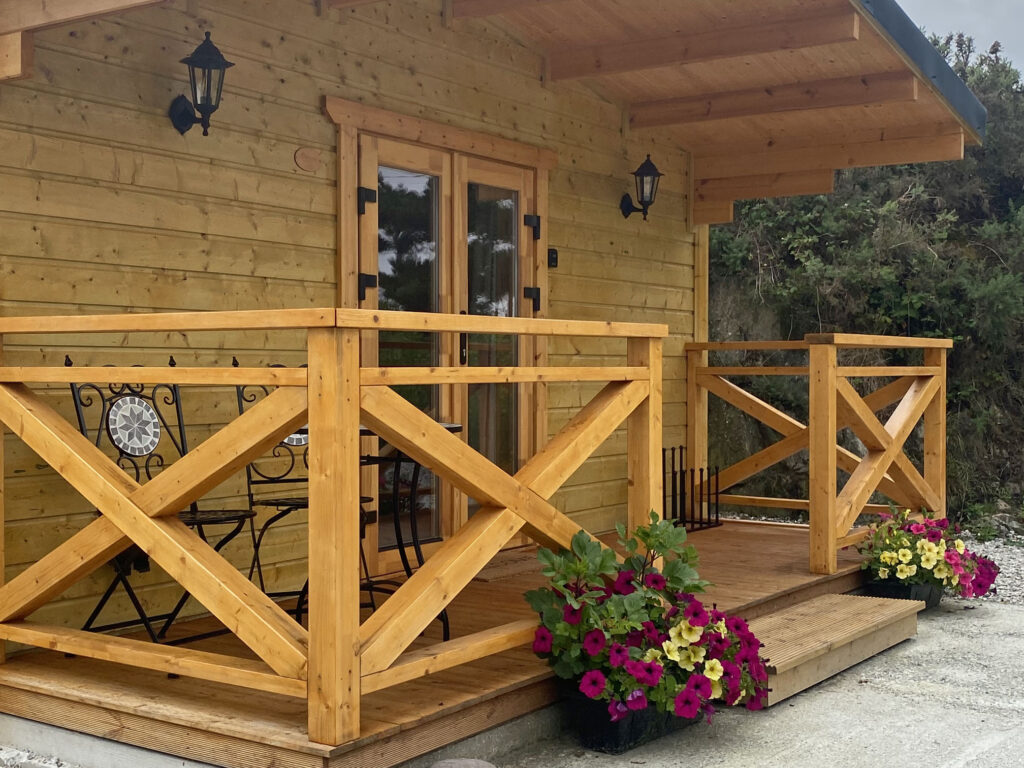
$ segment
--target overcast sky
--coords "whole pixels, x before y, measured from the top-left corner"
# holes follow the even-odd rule
[[[951,32],[961,32],[974,37],[977,51],[986,51],[996,39],[1003,44],[1004,55],[1019,69],[1024,69],[1024,0],[897,0],[903,9],[918,26],[925,28],[926,32],[942,35]]]

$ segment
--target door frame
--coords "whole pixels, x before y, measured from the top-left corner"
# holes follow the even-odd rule
[[[376,205],[364,203],[361,217],[358,188],[377,189],[377,164],[364,159],[360,146],[381,148],[383,142],[396,142],[430,151],[447,152],[452,159],[450,191],[462,189],[471,166],[485,172],[488,167],[511,166],[532,174],[520,213],[533,213],[541,218],[540,236],[534,239],[532,230],[521,223],[523,243],[532,243],[529,257],[520,259],[520,287],[530,285],[540,288],[540,303],[537,312],[520,298],[520,316],[547,317],[549,297],[547,265],[548,243],[548,174],[558,163],[557,154],[551,150],[488,134],[383,110],[333,97],[326,97],[325,112],[338,127],[337,306],[358,307],[377,302],[377,289],[367,289],[365,301],[359,302],[359,272],[377,272],[377,226],[360,225],[362,216],[377,217]],[[533,407],[520,409],[520,451],[522,460],[537,451],[547,439],[547,384],[539,383],[532,386]],[[364,542],[371,569],[377,573],[397,570],[397,553],[392,564],[387,553],[379,553],[376,526],[371,527]],[[441,516],[442,537],[450,536],[465,520],[466,500],[452,496],[450,500],[441,499],[442,508],[453,512]],[[547,364],[547,338],[535,338],[528,341],[520,340],[521,363]],[[459,237],[466,223],[464,206],[452,205],[449,220],[448,237]],[[441,359],[457,360],[457,335],[441,334]],[[376,365],[376,350],[370,332],[363,332],[362,366]],[[361,471],[361,485],[376,505],[377,484],[373,467]],[[465,247],[449,239],[455,258],[465,259]],[[363,449],[367,454],[375,450],[376,438],[364,438]],[[446,493],[459,494],[445,483]],[[426,547],[427,557],[437,545]]]

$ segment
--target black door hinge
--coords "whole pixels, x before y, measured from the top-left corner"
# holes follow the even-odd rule
[[[541,236],[541,216],[528,214],[524,216],[524,225],[531,228],[533,231],[533,240],[539,240]]]
[[[357,187],[358,214],[363,216],[366,212],[366,203],[376,203],[378,198],[376,189],[364,187]]]
[[[523,288],[523,297],[528,300],[532,300],[532,306],[533,312],[540,312],[541,292],[540,287],[534,286],[528,286]]]
[[[360,273],[358,275],[358,295],[359,301],[365,301],[366,297],[366,293],[368,289],[374,288],[378,288],[378,279],[376,274]]]

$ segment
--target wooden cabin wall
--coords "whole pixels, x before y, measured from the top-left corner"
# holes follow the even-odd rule
[[[687,220],[688,155],[658,134],[630,135],[620,107],[580,84],[544,84],[542,57],[488,21],[442,22],[440,0],[383,2],[317,16],[313,0],[182,0],[36,33],[35,76],[0,85],[0,313],[11,315],[331,306],[335,299],[336,130],[320,109],[327,94],[554,149],[561,161],[550,177],[550,245],[559,250],[560,266],[550,272],[550,317],[665,322],[673,331],[665,346],[665,443],[680,444],[684,433],[683,344],[693,333],[693,236]],[[280,333],[146,334],[8,339],[6,357],[10,363],[61,364],[66,353],[78,364],[164,364],[172,353],[178,364],[229,365],[233,355],[245,365],[301,362],[302,335]],[[6,440],[8,578],[94,518],[91,506],[9,434]],[[625,515],[625,435],[621,430],[574,476],[556,503],[592,531],[608,529]],[[194,48],[207,28],[234,68],[229,70],[222,104],[207,138],[197,128],[180,137],[165,116],[171,98],[187,90],[187,69],[177,62]],[[263,555],[276,586],[297,585],[304,576],[305,516],[297,514],[268,538]],[[666,177],[648,222],[619,215],[617,201],[632,186],[630,173],[650,151]],[[110,575],[103,569],[36,614],[41,620],[80,624]],[[186,419],[204,433],[228,421],[235,412],[234,391],[189,391]],[[624,344],[584,339],[552,345],[552,364],[623,362]],[[551,387],[549,428],[556,431],[598,387]],[[179,592],[157,569],[138,580],[145,601],[166,606]],[[237,503],[245,485],[241,475],[212,493],[215,505]],[[300,147],[317,151],[323,162],[315,172],[300,170],[292,159]],[[240,540],[226,550],[240,567],[248,563],[250,549]],[[68,390],[55,387],[51,401],[71,418]]]

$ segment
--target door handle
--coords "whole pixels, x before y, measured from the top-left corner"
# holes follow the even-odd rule
[[[459,338],[459,357],[460,365],[468,365],[468,333],[460,333]],[[467,315],[467,311],[463,310],[458,314],[463,315]]]

